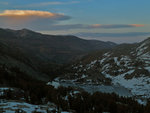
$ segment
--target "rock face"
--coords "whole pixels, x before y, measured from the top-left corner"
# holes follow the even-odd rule
[[[148,38],[148,39],[136,44],[124,44],[116,46],[113,50],[109,51],[102,51],[89,55],[81,60],[77,63],[73,64],[65,70],[73,70],[67,72],[60,77],[56,78],[57,81],[66,82],[70,81],[77,84],[92,84],[101,85],[108,86],[106,85],[113,86],[120,86],[125,88],[129,90],[133,96],[145,98],[149,98],[150,96],[150,89],[149,91],[150,83],[150,38]]]

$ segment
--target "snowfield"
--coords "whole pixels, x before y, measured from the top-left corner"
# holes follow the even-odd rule
[[[2,112],[3,113],[16,113],[16,111],[20,112],[20,113],[24,112],[22,113],[31,113],[35,111],[37,112],[44,113],[55,111],[57,112],[55,113],[57,113],[58,109],[57,111],[56,105],[52,104],[54,103],[49,103],[46,105],[33,105],[25,102],[13,101],[0,100],[0,113]],[[71,112],[63,111],[60,113],[69,113]]]

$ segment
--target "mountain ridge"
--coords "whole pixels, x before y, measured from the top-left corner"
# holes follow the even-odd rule
[[[65,36],[47,35],[43,34],[34,32],[26,29],[20,30],[13,30],[7,29],[6,31],[3,29],[1,29],[0,34],[0,40],[5,42],[8,43],[13,46],[17,46],[22,49],[26,50],[28,52],[30,51],[29,55],[30,54],[34,53],[36,50],[37,56],[41,57],[45,57],[45,59],[50,60],[56,62],[56,61],[62,63],[69,61],[74,57],[74,58],[78,56],[78,55],[82,55],[88,52],[103,49],[109,49],[117,45],[114,43],[109,43],[101,41],[89,40],[87,40],[81,39],[75,36]],[[58,60],[57,58],[58,56]],[[4,37],[6,38],[3,38]],[[64,54],[65,53],[67,54]],[[59,57],[60,56],[62,57]]]
[[[113,47],[117,44],[107,46],[107,43],[106,43],[99,41],[92,41],[92,42],[87,40],[81,39],[75,36],[61,36],[47,35],[39,33],[26,29],[18,30],[4,29],[0,29],[0,46],[1,50],[0,51],[0,55],[1,59],[0,60],[0,65],[5,65],[8,69],[12,68],[10,66],[19,68],[22,71],[26,73],[32,77],[40,79],[46,81],[53,77],[54,76],[57,69],[66,63],[66,64],[77,59],[94,50],[104,49],[103,48],[107,49],[111,47]],[[99,45],[94,45],[95,42]]]

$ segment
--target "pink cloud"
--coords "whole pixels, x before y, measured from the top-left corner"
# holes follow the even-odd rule
[[[59,14],[53,13],[46,11],[42,11],[28,10],[5,10],[4,12],[0,13],[0,17],[6,17],[13,18],[17,17],[15,18],[22,17],[33,17],[34,16],[42,18],[51,18],[65,16],[63,14]]]

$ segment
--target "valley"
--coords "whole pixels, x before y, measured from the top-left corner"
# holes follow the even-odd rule
[[[129,108],[129,112],[133,112],[140,111],[137,113],[146,113],[149,109],[149,103],[150,93],[149,89],[150,85],[150,37],[140,43],[128,44],[117,44],[110,42],[105,42],[93,40],[86,40],[73,36],[57,36],[40,34],[26,29],[20,30],[1,29],[0,32],[0,103],[0,111],[8,113],[9,111],[13,113],[19,110],[22,112],[36,112],[47,113],[51,112],[64,113],[84,113],[82,112],[90,113],[101,112],[99,113],[110,112],[110,113],[114,110],[120,110],[118,113],[123,113]],[[112,106],[118,107],[115,109]],[[138,109],[134,109],[134,106]],[[130,104],[134,105],[130,106]]]

